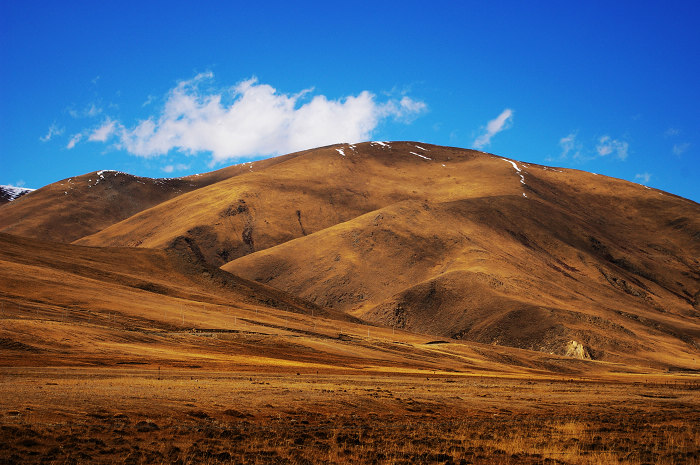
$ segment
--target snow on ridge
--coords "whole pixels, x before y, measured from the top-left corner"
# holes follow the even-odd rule
[[[100,170],[96,172],[97,176],[98,176],[103,179],[105,174],[114,174],[114,176],[121,175],[130,175],[127,173],[116,170],[112,170],[108,169],[109,170]]]
[[[374,144],[390,148],[390,144],[386,142],[380,141],[371,141],[370,144]]]
[[[418,145],[415,145],[415,147],[419,149],[424,151],[428,151],[428,149],[426,149]]]
[[[520,183],[524,186],[526,186],[524,175],[522,171],[514,161],[503,158],[500,158],[503,160],[511,164],[516,171],[520,178]],[[528,198],[525,192],[522,193],[522,194],[524,198]]]
[[[521,172],[521,170],[514,161],[503,158],[500,158],[503,160],[507,162],[511,163],[515,170],[519,173]]]
[[[515,162],[504,158],[500,158],[503,160],[512,164],[512,165],[520,177],[520,180],[521,184],[526,185],[525,181],[524,176],[521,170]]]
[[[35,190],[35,189],[14,186],[8,185],[0,185],[0,189],[4,191],[8,197],[8,201],[12,201],[23,195],[24,195]]]
[[[345,157],[345,153],[344,153],[343,149],[339,148],[336,148],[336,150],[341,156]]]
[[[432,160],[432,159],[426,156],[413,152],[409,152],[409,153],[417,156],[427,160]]]

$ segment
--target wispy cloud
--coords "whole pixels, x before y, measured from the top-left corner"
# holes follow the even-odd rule
[[[513,119],[513,110],[509,109],[506,109],[494,119],[488,122],[485,128],[485,132],[477,137],[473,143],[474,147],[479,149],[489,145],[493,136],[502,131],[511,127]]]
[[[40,137],[41,142],[47,142],[51,140],[54,136],[58,136],[62,134],[64,131],[64,129],[57,126],[55,122],[49,127],[48,131],[45,136]]]
[[[68,149],[73,149],[78,142],[83,138],[84,134],[82,133],[77,133],[72,136],[68,143],[66,147]]]
[[[652,176],[650,173],[646,172],[644,173],[639,173],[635,175],[635,180],[642,184],[648,184]]]
[[[92,103],[82,109],[78,110],[74,108],[68,108],[68,114],[72,117],[77,119],[82,118],[90,118],[98,116],[103,113],[103,109],[95,104],[96,103]]]
[[[311,95],[313,90],[307,89],[295,94],[282,94],[270,85],[259,83],[255,78],[244,81],[224,91],[202,91],[203,83],[213,78],[213,73],[203,73],[190,80],[181,82],[169,92],[159,113],[130,127],[121,122],[110,120],[92,133],[90,140],[107,141],[111,135],[117,136],[116,147],[141,157],[156,157],[175,150],[188,154],[207,152],[212,154],[212,164],[228,160],[259,155],[274,155],[341,142],[356,142],[368,139],[379,123],[388,119],[407,122],[426,110],[426,103],[407,97],[378,101],[375,95],[368,91],[338,99],[330,99],[323,95]]]
[[[577,141],[577,133],[573,132],[560,139],[559,144],[562,150],[560,158],[580,158],[582,148],[583,148],[581,143]]]
[[[175,171],[184,171],[189,169],[190,165],[180,163],[174,165],[170,164],[162,167],[161,170],[166,173],[172,173]]]
[[[677,136],[681,133],[680,129],[671,127],[667,129],[664,134],[667,137],[673,137]]]
[[[108,139],[114,134],[117,129],[117,125],[115,121],[114,121],[107,117],[107,120],[99,127],[91,132],[88,138],[89,141],[104,142]]]
[[[686,142],[686,143],[673,144],[672,150],[673,154],[677,156],[681,156],[684,153],[690,148],[691,144]]]
[[[552,156],[546,160],[550,161],[568,159],[576,160],[584,162],[590,160],[600,157],[615,157],[625,161],[629,154],[629,143],[618,139],[614,139],[607,135],[600,137],[596,140],[585,143],[580,140],[577,131],[573,131],[559,140],[559,144],[561,152],[558,158]]]
[[[596,146],[596,151],[599,156],[605,156],[612,155],[624,161],[628,157],[629,146],[628,142],[613,139],[609,136],[606,135],[599,138],[598,143]]]

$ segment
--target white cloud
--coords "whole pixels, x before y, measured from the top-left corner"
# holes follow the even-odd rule
[[[570,156],[573,158],[580,158],[582,148],[582,144],[576,140],[577,135],[574,131],[568,135],[560,139],[559,144],[562,150],[560,158],[567,158]]]
[[[83,138],[83,133],[79,133],[74,135],[73,135],[70,140],[66,147],[68,149],[73,149],[78,142]]]
[[[672,137],[677,136],[681,133],[680,129],[679,129],[671,127],[667,129],[664,134],[667,137]]]
[[[646,172],[644,173],[640,173],[635,175],[635,180],[639,181],[642,184],[648,184],[652,176],[650,173]]]
[[[605,156],[613,154],[622,160],[626,159],[628,155],[629,145],[627,142],[614,139],[607,135],[599,138],[598,144],[596,146],[596,152],[601,156]]]
[[[171,173],[175,171],[184,171],[190,168],[190,165],[180,163],[175,165],[170,164],[165,166],[161,168],[162,171],[167,173]]]
[[[62,134],[64,130],[63,128],[59,128],[54,122],[49,128],[47,134],[39,139],[43,142],[47,142],[53,138],[55,136],[57,136]]]
[[[513,118],[513,111],[510,109],[505,109],[502,113],[492,120],[487,123],[485,132],[476,138],[473,144],[475,148],[482,148],[490,144],[491,138],[498,133],[511,127]]]
[[[679,156],[686,152],[690,147],[691,143],[681,143],[679,144],[674,144],[672,151],[673,151],[674,155]]]
[[[116,132],[117,128],[116,122],[108,118],[105,122],[91,133],[88,138],[89,141],[104,142]]]
[[[258,155],[273,155],[342,142],[356,142],[370,139],[371,133],[381,121],[388,119],[407,121],[426,110],[426,104],[404,96],[401,100],[376,101],[376,96],[368,91],[336,100],[320,95],[310,96],[312,91],[308,89],[296,94],[283,94],[267,84],[258,83],[256,79],[246,80],[224,92],[206,92],[201,90],[201,83],[214,77],[211,72],[199,74],[191,80],[181,82],[168,93],[165,103],[160,113],[140,122],[132,127],[127,127],[118,121],[110,121],[111,127],[103,126],[92,134],[97,138],[97,131],[104,130],[105,138],[114,133],[118,135],[117,147],[138,156],[151,157],[163,155],[174,149],[189,154],[209,151],[212,155],[212,164],[227,160]]]
[[[598,138],[593,149],[590,142],[584,143],[579,140],[577,131],[574,131],[559,140],[559,145],[561,149],[561,153],[558,159],[571,159],[583,162],[589,161],[599,157],[605,157],[610,156],[625,160],[629,154],[629,146],[628,142],[612,138],[607,135]],[[553,161],[557,158],[551,157],[547,161]]]

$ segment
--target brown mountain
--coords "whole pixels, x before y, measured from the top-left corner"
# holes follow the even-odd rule
[[[27,237],[63,242],[71,242],[104,229],[111,225],[180,195],[251,171],[248,163],[228,167],[208,173],[179,178],[150,179],[112,170],[98,171],[62,180],[32,192],[32,196],[23,196],[0,209],[0,231]],[[288,156],[256,162],[262,167],[270,166],[285,160]]]
[[[221,170],[198,184],[192,178],[177,181],[189,187],[138,187],[107,201],[87,187],[82,189],[80,204],[61,205],[56,194],[43,205],[32,199],[43,190],[0,208],[0,217],[5,231],[37,237],[52,237],[91,246],[130,246],[178,251],[184,244],[205,262],[238,276],[328,308],[371,322],[417,332],[580,357],[659,366],[697,369],[700,285],[700,206],[691,201],[639,185],[595,174],[522,163],[475,151],[408,142],[374,143],[326,147]],[[144,197],[130,210],[109,211],[125,199]],[[92,194],[106,207],[90,212]],[[73,224],[86,223],[70,235]],[[62,230],[63,236],[51,235],[52,229]]]

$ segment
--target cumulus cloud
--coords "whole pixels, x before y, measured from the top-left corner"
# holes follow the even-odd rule
[[[652,176],[650,173],[646,172],[644,173],[639,173],[635,175],[635,180],[642,184],[648,184]]]
[[[596,146],[596,152],[601,156],[613,155],[622,160],[626,159],[628,155],[629,145],[627,142],[614,139],[607,135],[599,138],[598,143]]]
[[[673,154],[677,156],[679,156],[686,152],[690,147],[691,143],[680,143],[678,144],[674,144],[672,150]]]
[[[386,119],[407,122],[427,109],[425,103],[408,97],[378,101],[375,95],[368,91],[338,99],[330,99],[322,95],[312,95],[311,88],[295,94],[284,94],[269,85],[258,82],[254,77],[224,91],[203,91],[203,83],[213,78],[213,73],[203,73],[190,80],[180,82],[169,92],[160,113],[129,127],[118,121],[110,120],[92,133],[89,140],[106,141],[112,134],[117,136],[116,147],[141,157],[157,157],[174,150],[189,154],[208,152],[212,154],[212,164],[228,160],[259,155],[273,155],[342,142],[355,142],[367,140],[379,123]]]
[[[47,142],[53,138],[54,136],[58,136],[62,134],[64,130],[62,129],[64,128],[59,128],[54,122],[49,128],[47,134],[44,136],[40,137],[41,142]]]
[[[473,143],[474,147],[479,148],[479,149],[489,145],[492,137],[498,133],[511,127],[513,118],[513,110],[509,109],[506,109],[494,119],[488,122],[485,128],[485,132],[477,137]]]

